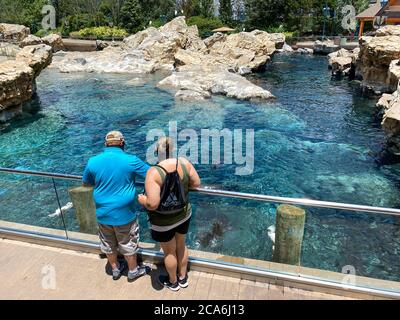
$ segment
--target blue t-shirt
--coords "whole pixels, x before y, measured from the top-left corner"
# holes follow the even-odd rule
[[[136,156],[127,154],[121,149],[117,147],[107,147],[102,154],[92,157],[88,162],[83,175],[83,183],[94,186],[94,200],[96,204],[96,214],[98,223],[107,225],[118,226],[124,225],[131,222],[137,218],[134,207],[136,199],[135,179],[137,175],[145,179],[146,174],[150,167]]]

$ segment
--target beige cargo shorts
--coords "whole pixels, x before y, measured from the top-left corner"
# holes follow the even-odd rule
[[[131,222],[125,225],[119,226],[115,226],[99,224],[100,250],[105,254],[119,253],[125,256],[128,256],[136,254],[139,248],[139,226],[136,220]]]

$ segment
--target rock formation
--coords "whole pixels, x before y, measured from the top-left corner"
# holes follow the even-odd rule
[[[313,54],[314,52],[314,50],[309,48],[299,48],[294,52],[301,54]]]
[[[357,60],[353,61],[356,77],[362,80],[362,87],[378,94],[384,93],[377,104],[377,114],[382,117],[382,125],[387,137],[387,148],[392,154],[400,155],[400,90],[399,86],[400,78],[400,26],[384,26],[375,32],[375,36],[365,36],[360,39],[360,52]]]
[[[187,26],[186,22],[184,17],[179,17],[159,28],[149,28],[126,38],[121,47],[107,47],[102,52],[78,53],[69,52],[59,61],[54,64],[62,72],[101,72],[145,74],[160,71],[174,72],[171,76],[160,82],[160,87],[166,87],[176,90],[176,97],[182,99],[193,99],[200,100],[209,98],[211,94],[222,94],[239,99],[268,99],[273,97],[271,93],[256,86],[241,76],[255,71],[263,70],[273,53],[284,45],[285,39],[284,34],[271,34],[258,30],[229,35],[218,33],[205,40],[200,39],[197,26]]]
[[[54,53],[62,50],[65,50],[64,44],[60,35],[56,34],[49,34],[49,35],[42,38],[41,37],[42,42],[52,47]]]
[[[52,47],[43,44],[32,46],[26,46],[16,54],[15,60],[10,60],[0,63],[0,122],[4,122],[9,120],[22,112],[22,104],[31,99],[36,90],[35,79],[45,67],[51,63],[52,57]]]
[[[20,42],[27,37],[30,33],[30,29],[22,25],[0,23],[0,40],[1,38],[4,40],[17,42],[19,43]]]
[[[313,50],[314,54],[328,55],[329,54],[339,50],[340,47],[337,44],[336,46],[332,40],[328,40],[322,41],[317,40],[314,44],[314,48]]]
[[[397,91],[391,95],[383,95],[378,103],[378,107],[380,107],[384,114],[383,117],[382,126],[386,134],[387,138],[387,146],[389,151],[394,154],[400,155],[400,85]]]
[[[39,37],[33,35],[29,35],[21,41],[19,45],[22,48],[26,46],[41,44],[43,43],[43,40]]]
[[[328,63],[330,68],[332,69],[332,74],[335,75],[349,75],[351,70],[352,65],[354,64],[357,59],[359,55],[360,49],[356,48],[352,51],[350,51],[345,49],[341,49],[328,55],[329,61]]]
[[[263,100],[274,98],[270,92],[255,85],[240,75],[232,73],[222,68],[213,68],[208,69],[200,66],[193,66],[182,72],[176,72],[159,83],[158,86],[161,88],[178,90],[176,97],[182,100],[202,100],[210,98],[212,94],[221,94],[233,98],[244,100],[258,99]]]
[[[356,68],[357,75],[362,79],[362,83],[364,87],[369,88],[377,93],[392,92],[396,90],[400,72],[399,73],[399,68],[393,60],[400,60],[400,26],[387,26],[378,30],[375,37],[365,36],[360,39],[360,53]]]

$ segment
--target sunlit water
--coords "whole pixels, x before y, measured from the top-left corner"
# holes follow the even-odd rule
[[[178,129],[191,128],[199,133],[202,128],[255,129],[254,174],[247,176],[234,175],[237,165],[218,165],[202,164],[197,166],[204,184],[229,190],[293,197],[299,197],[389,207],[400,207],[399,187],[400,165],[382,155],[384,136],[373,110],[376,100],[360,97],[355,84],[331,80],[326,58],[291,55],[277,55],[265,73],[251,76],[252,81],[270,90],[278,98],[274,102],[258,104],[217,97],[205,104],[175,102],[172,94],[155,88],[160,76],[147,77],[143,83],[131,75],[73,74],[60,74],[53,70],[46,70],[38,79],[38,103],[33,105],[37,112],[13,123],[0,132],[0,166],[14,168],[81,174],[88,159],[101,151],[105,132],[117,128],[127,136],[127,150],[143,158],[152,142],[145,142],[149,129],[160,128],[167,132],[169,121],[177,121]],[[341,272],[345,265],[355,266],[357,274],[385,279],[400,280],[400,219],[371,214],[307,208],[306,226],[301,265]],[[192,197],[195,211],[188,239],[189,246],[196,249],[259,259],[272,260],[272,243],[267,234],[267,228],[275,223],[276,204],[216,198],[197,195]],[[51,180],[38,178],[30,179],[1,174],[0,179],[0,219],[62,229],[61,219],[47,217],[58,208]],[[67,189],[77,183],[56,181],[62,205],[69,201]],[[150,241],[146,215],[143,211],[140,217],[143,241]],[[80,230],[72,210],[65,216],[68,230]],[[219,228],[212,225],[217,221]]]

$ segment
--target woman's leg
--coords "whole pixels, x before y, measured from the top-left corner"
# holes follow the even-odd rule
[[[185,235],[177,233],[175,234],[176,244],[176,253],[177,257],[178,269],[179,276],[182,280],[186,275],[187,274],[188,256],[189,256],[185,241],[186,239],[186,235]]]
[[[172,283],[176,283],[177,281],[177,265],[178,265],[177,261],[176,248],[176,241],[175,236],[173,239],[168,242],[164,242],[160,243],[162,249],[164,253],[164,261],[166,269],[168,273],[170,282]]]

